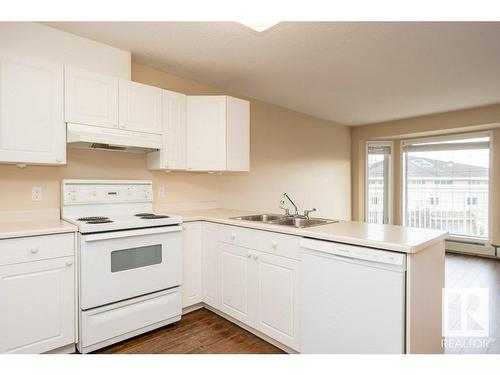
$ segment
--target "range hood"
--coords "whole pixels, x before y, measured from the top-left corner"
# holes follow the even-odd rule
[[[162,135],[144,133],[126,130],[106,128],[72,123],[67,123],[67,141],[68,147],[75,148],[96,149],[140,153],[145,153],[159,150],[162,146]]]

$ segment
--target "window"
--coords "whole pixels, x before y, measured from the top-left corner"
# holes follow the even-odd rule
[[[381,224],[390,222],[390,186],[392,142],[367,142],[366,175],[365,220],[370,223],[377,223]]]
[[[439,203],[439,197],[431,197],[429,201],[430,205],[438,205]]]
[[[467,197],[467,205],[477,205],[478,203],[478,198],[476,197]]]
[[[403,156],[403,191],[404,197],[403,206],[404,225],[414,227],[447,230],[452,236],[471,237],[482,239],[489,239],[489,191],[490,161],[490,139],[489,134],[464,136],[403,142],[402,146]],[[415,181],[429,181],[421,184]]]

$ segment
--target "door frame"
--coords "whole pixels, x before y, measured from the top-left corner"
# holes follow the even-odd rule
[[[388,146],[390,149],[390,156],[387,168],[387,177],[383,177],[387,185],[387,191],[384,191],[384,196],[388,199],[384,199],[384,210],[387,209],[387,223],[383,224],[393,224],[394,217],[393,212],[393,201],[394,183],[393,179],[394,173],[393,169],[394,167],[394,159],[393,155],[394,151],[394,142],[386,140],[369,140],[365,142],[365,166],[364,181],[365,185],[364,192],[364,221],[366,222],[368,215],[368,154],[369,156],[368,150],[370,145]]]

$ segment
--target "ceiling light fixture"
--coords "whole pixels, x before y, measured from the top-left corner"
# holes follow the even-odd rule
[[[244,25],[245,26],[258,32],[262,32],[274,26],[281,22],[271,21],[248,21],[242,22],[244,21],[239,21],[239,23]]]

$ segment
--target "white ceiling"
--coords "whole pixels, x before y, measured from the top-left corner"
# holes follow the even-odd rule
[[[52,22],[47,25],[133,52],[133,60],[174,74],[224,88],[234,93],[251,97],[346,125],[357,125],[484,105],[500,102],[500,23],[415,23],[309,22],[284,22],[262,33],[255,32],[236,22]]]

